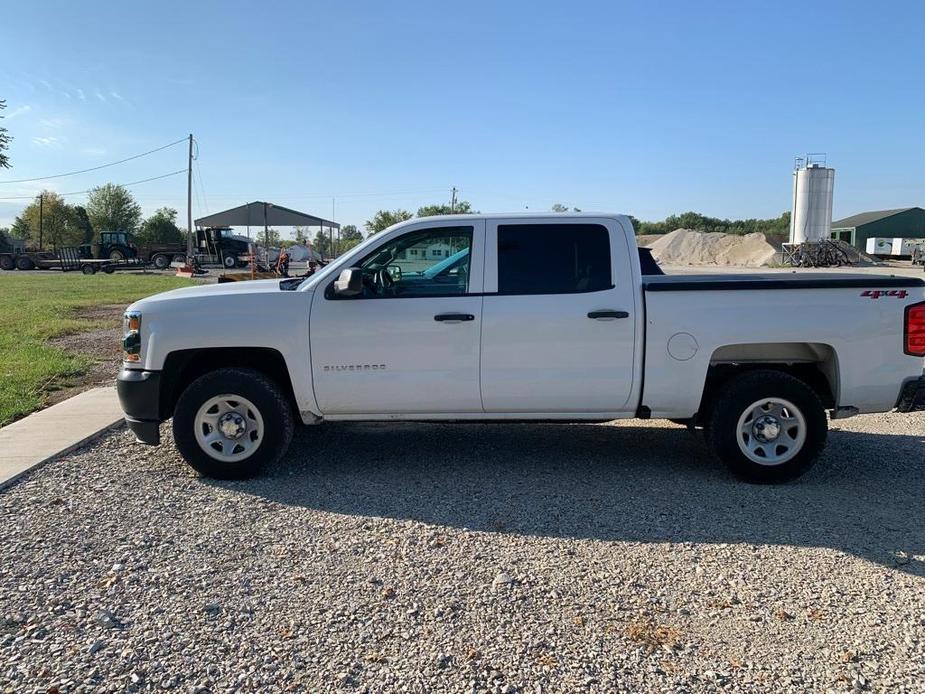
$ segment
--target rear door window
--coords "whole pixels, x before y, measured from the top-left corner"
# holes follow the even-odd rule
[[[554,294],[592,292],[613,288],[608,229],[599,224],[510,224],[498,226],[498,294]]]

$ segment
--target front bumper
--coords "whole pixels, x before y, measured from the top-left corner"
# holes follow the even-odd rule
[[[903,385],[896,406],[897,411],[902,412],[925,411],[925,373],[922,376],[908,380]]]
[[[160,443],[159,425],[162,420],[160,416],[160,372],[136,370],[123,368],[117,378],[117,392],[128,428],[134,433],[139,442],[155,446]]]

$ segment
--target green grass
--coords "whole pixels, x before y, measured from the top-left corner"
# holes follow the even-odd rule
[[[0,426],[40,408],[48,392],[82,371],[87,365],[86,359],[50,346],[45,341],[55,336],[108,326],[106,320],[89,321],[80,319],[80,309],[107,304],[128,305],[139,298],[190,284],[186,279],[156,275],[99,274],[91,276],[76,274],[35,274],[20,272],[0,272]]]

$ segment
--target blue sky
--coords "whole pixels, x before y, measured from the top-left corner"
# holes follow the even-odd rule
[[[416,207],[448,199],[452,185],[481,211],[547,210],[555,201],[587,209],[627,212],[650,220],[690,209],[722,217],[773,216],[789,208],[793,156],[824,151],[836,172],[835,217],[863,210],[925,204],[925,41],[925,4],[909,2],[436,2],[41,2],[6,2],[1,30],[0,97],[7,100],[4,124],[13,136],[12,170],[0,171],[0,197],[34,194],[43,184],[2,182],[90,167],[145,151],[194,133],[200,146],[194,216],[260,198],[328,217],[336,195],[336,220],[361,225],[377,208]],[[130,182],[184,168],[185,148],[178,146],[118,167],[43,183],[58,192],[79,191],[107,181]],[[162,205],[177,207],[185,220],[185,177],[180,175],[132,187],[146,213]],[[0,225],[9,224],[27,201],[0,201]]]

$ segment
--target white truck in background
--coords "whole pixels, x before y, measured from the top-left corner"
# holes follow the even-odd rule
[[[258,281],[180,289],[149,297],[130,306],[125,316],[124,363],[117,385],[128,425],[142,443],[158,444],[160,422],[173,418],[173,436],[183,457],[202,474],[223,478],[243,478],[280,459],[288,448],[296,419],[307,425],[338,420],[516,420],[605,421],[620,418],[669,418],[703,429],[714,451],[740,478],[761,483],[793,479],[809,468],[826,442],[827,420],[861,413],[925,409],[925,282],[916,278],[849,274],[661,275],[635,243],[633,228],[625,215],[463,215],[414,219],[378,233],[310,278]]]

